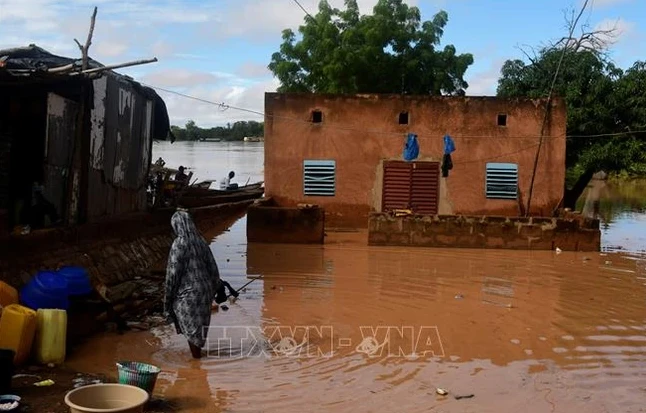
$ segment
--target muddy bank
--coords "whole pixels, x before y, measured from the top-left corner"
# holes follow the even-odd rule
[[[86,337],[105,330],[128,329],[125,321],[141,321],[142,316],[161,313],[165,262],[173,239],[170,227],[171,210],[165,213],[130,217],[118,221],[77,228],[58,229],[47,232],[35,233],[23,238],[4,240],[0,254],[0,279],[20,289],[37,271],[55,269],[65,265],[79,266],[88,270],[95,292],[93,296],[72,302],[68,314],[69,323],[68,334],[68,345],[74,346]],[[244,214],[250,202],[242,202],[192,210],[195,220],[203,234],[210,238],[225,230]],[[147,328],[148,322],[142,326]]]
[[[70,391],[81,386],[102,383],[117,383],[116,374],[92,374],[82,373],[66,368],[50,369],[46,368],[30,368],[19,371],[13,381],[13,393],[21,397],[21,412],[46,413],[69,413],[69,408],[64,401],[65,395]],[[181,411],[176,401],[153,397],[146,406],[145,413],[161,413]],[[33,385],[42,380],[53,380],[53,385],[40,387]]]

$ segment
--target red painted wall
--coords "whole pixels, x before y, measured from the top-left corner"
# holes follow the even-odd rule
[[[521,201],[526,205],[536,151],[545,109],[545,102],[536,100],[500,99],[492,97],[412,97],[396,95],[330,95],[265,93],[265,180],[266,196],[272,197],[281,205],[292,206],[298,203],[308,203],[322,205],[328,214],[327,223],[332,226],[367,226],[369,211],[380,212],[382,184],[382,162],[389,159],[401,159],[407,133],[417,133],[420,146],[419,160],[441,161],[444,147],[443,136],[448,133],[455,142],[456,150],[452,155],[454,166],[447,178],[440,178],[440,214],[490,214],[517,216],[520,210],[518,200],[494,200],[485,198],[485,163],[490,162],[518,163],[519,169],[519,185]],[[566,109],[563,100],[555,99],[549,118],[537,170],[531,209],[532,215],[549,216],[562,197],[565,177],[565,153]],[[304,159],[334,159],[336,163],[336,193],[334,197],[303,196],[303,163]],[[403,111],[409,112],[409,125],[399,125],[399,114]],[[322,111],[322,123],[311,123],[313,110]],[[507,126],[498,126],[498,114],[507,114]]]

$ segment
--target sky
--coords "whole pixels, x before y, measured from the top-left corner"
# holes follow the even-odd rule
[[[72,57],[81,55],[73,39],[85,42],[93,7],[99,7],[90,56],[106,65],[157,57],[159,62],[118,70],[145,84],[228,105],[263,112],[264,93],[274,91],[279,84],[267,68],[273,53],[280,47],[282,29],[289,28],[297,29],[304,19],[304,11],[292,0],[0,0],[0,49],[36,44],[56,54]],[[494,95],[501,67],[505,60],[523,58],[521,47],[538,45],[567,35],[565,12],[580,8],[584,0],[408,0],[407,4],[419,7],[424,21],[442,9],[450,16],[440,45],[453,44],[459,53],[473,53],[475,62],[467,71],[468,95]],[[611,50],[611,57],[619,67],[628,68],[637,60],[646,59],[646,0],[592,0],[579,24],[592,28],[617,28],[617,35]],[[190,118],[204,128],[241,120],[264,120],[259,115],[197,101],[157,89],[167,105],[172,124],[184,125]],[[377,0],[358,0],[361,14],[369,14]],[[318,0],[299,0],[304,8],[312,14],[316,13]],[[328,0],[333,7],[343,8],[343,0]]]

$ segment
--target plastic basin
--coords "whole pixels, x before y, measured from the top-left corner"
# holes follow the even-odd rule
[[[81,267],[66,266],[59,269],[58,273],[66,279],[68,283],[68,295],[73,296],[77,296],[90,294],[93,289],[87,271]]]
[[[10,395],[4,394],[5,395],[0,395],[0,405],[9,404],[13,404],[14,406],[13,408],[7,409],[0,409],[0,412],[15,411],[20,408],[20,404],[21,398],[18,396],[14,395]]]
[[[32,285],[27,285],[20,291],[20,302],[26,306],[34,310],[43,309],[60,309],[67,310],[69,307],[69,300],[67,296],[61,296],[53,295],[33,287]]]
[[[145,391],[135,386],[120,384],[97,384],[80,387],[67,393],[65,397],[65,403],[70,409],[70,413],[142,413],[145,405],[149,399],[149,394]]]
[[[152,394],[156,383],[157,377],[161,370],[157,367],[149,364],[131,361],[122,361],[117,363],[118,373],[118,382],[122,384],[133,385],[145,390],[148,394]]]
[[[43,308],[48,309],[61,309],[66,310],[69,308],[68,291],[68,283],[65,277],[55,272],[38,272],[20,292],[20,299],[23,304],[31,309],[36,310]]]
[[[65,277],[56,272],[46,271],[41,271],[36,274],[30,282],[40,289],[49,293],[53,295],[68,295],[68,282]]]

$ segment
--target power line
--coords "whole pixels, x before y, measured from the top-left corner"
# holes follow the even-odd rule
[[[315,23],[317,23],[316,19],[306,10],[298,0],[293,0],[307,16],[311,18]]]
[[[284,116],[269,114],[259,111],[230,105],[223,102],[219,103],[168,89],[143,83],[140,83],[144,86],[204,103],[219,107],[222,110],[230,109],[276,119],[294,122],[312,124],[307,120]],[[570,138],[590,138],[613,137],[630,135],[646,133],[646,129],[637,131],[586,135],[570,135],[544,136],[543,138],[557,139]],[[402,132],[383,131],[369,130],[339,126],[328,123],[321,123],[320,126],[334,130],[365,133],[365,134],[384,135],[401,136]],[[480,135],[450,135],[454,139],[479,139],[486,138],[503,140],[504,139],[537,139],[541,136],[502,136]],[[419,135],[435,133],[428,131],[422,130],[417,133]],[[538,144],[532,146],[538,146]]]

